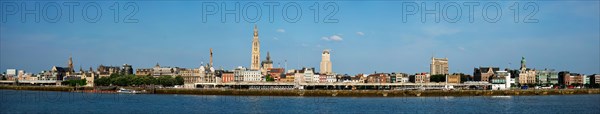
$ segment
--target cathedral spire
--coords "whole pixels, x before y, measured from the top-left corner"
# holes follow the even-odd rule
[[[213,52],[211,47],[210,49],[210,67],[214,66],[213,65]]]
[[[259,34],[258,36],[258,31],[259,31],[257,26],[255,23],[254,29],[254,33],[253,38],[257,40],[258,40],[259,36],[258,38]]]
[[[254,31],[252,43],[252,48],[251,55],[252,53],[251,60],[251,65],[250,69],[253,70],[259,70],[260,68],[260,44],[258,34],[258,29],[256,24],[254,27]]]
[[[69,68],[69,72],[73,73],[74,72],[74,68],[73,64],[72,57],[73,56],[69,55],[68,66]]]

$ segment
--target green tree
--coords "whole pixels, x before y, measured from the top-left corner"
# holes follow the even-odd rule
[[[183,77],[179,76],[176,76],[175,79],[176,82],[175,85],[184,85],[184,81]]]
[[[268,82],[273,82],[274,80],[273,76],[272,78],[270,74],[267,74],[265,77],[265,81]]]
[[[102,78],[95,79],[94,83],[98,86],[107,86],[111,84],[110,80],[112,80],[108,77],[100,77]]]
[[[159,84],[165,86],[173,86],[175,84],[175,80],[170,76],[161,76],[157,79],[159,83]]]

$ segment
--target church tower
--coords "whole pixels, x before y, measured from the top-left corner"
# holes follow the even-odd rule
[[[258,30],[256,24],[254,27],[254,31],[252,45],[252,55],[251,68],[249,69],[254,70],[259,70],[260,66],[260,44],[258,36]]]
[[[69,72],[68,70],[69,75],[74,74],[74,68],[71,54],[69,57],[68,65],[69,69],[68,68]]]

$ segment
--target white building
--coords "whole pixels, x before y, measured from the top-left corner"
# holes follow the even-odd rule
[[[505,90],[510,89],[511,85],[515,83],[514,78],[513,80],[510,76],[510,73],[507,71],[496,71],[496,73],[494,77],[492,77],[492,90]]]
[[[242,71],[242,75],[244,83],[245,82],[258,82],[262,81],[262,77],[261,72],[260,70],[245,70],[247,71]]]
[[[313,82],[315,81],[314,78],[315,77],[314,68],[303,68],[302,71],[303,71],[304,82]],[[317,74],[317,78],[316,82],[318,82],[318,76]]]
[[[327,75],[327,80],[326,78],[327,81],[325,82],[331,83],[336,82],[336,76],[334,75]]]
[[[313,74],[313,77],[311,82],[315,83],[319,83],[320,81],[320,75],[318,74]]]
[[[6,72],[7,79],[9,77],[13,77],[14,79],[14,76],[17,76],[17,70],[15,69],[7,69]]]

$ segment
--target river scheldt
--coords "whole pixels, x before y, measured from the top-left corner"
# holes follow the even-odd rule
[[[522,96],[473,96],[451,97],[313,97],[291,96],[236,96],[202,95],[160,94],[114,94],[40,91],[15,90],[0,90],[0,113],[140,113],[144,112],[157,113],[290,113],[405,113],[600,113],[600,94],[566,95]]]

